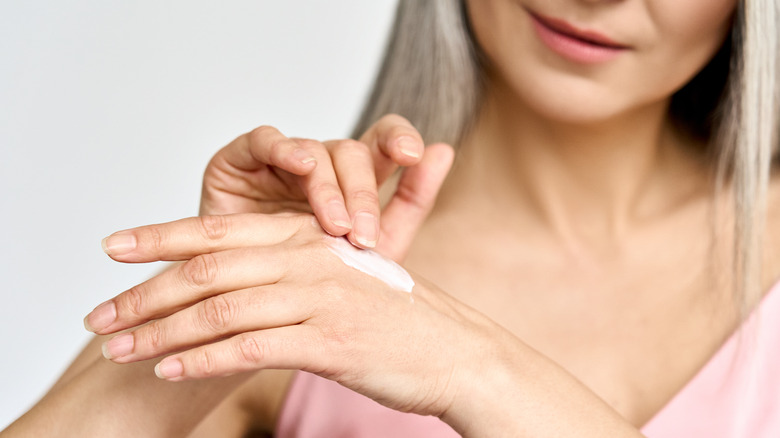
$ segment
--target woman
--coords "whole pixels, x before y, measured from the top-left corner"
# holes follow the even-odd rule
[[[288,139],[272,128],[261,128],[234,141],[214,157],[204,179],[202,217],[118,232],[106,239],[104,249],[118,262],[188,261],[98,306],[84,322],[99,335],[132,330],[93,342],[40,403],[7,430],[9,436],[52,428],[77,435],[203,435],[240,436],[251,430],[286,436],[456,436],[640,436],[776,436],[779,395],[765,390],[776,384],[778,295],[771,290],[780,268],[771,251],[777,244],[777,186],[769,164],[776,133],[776,12],[773,2],[628,0],[467,1],[462,11],[456,1],[402,2],[387,58],[359,132],[383,114],[395,111],[409,118],[422,135],[396,116],[381,118],[360,140],[365,144]],[[328,233],[395,258],[416,273],[409,277],[379,262],[372,276],[359,251],[324,234]],[[379,220],[375,183],[388,177],[396,164],[411,165]],[[427,221],[421,224],[451,163],[449,148],[426,141],[457,143],[460,156]],[[301,198],[308,201],[320,225],[305,214],[252,215],[299,207]],[[396,413],[352,391],[393,409],[432,417]]]

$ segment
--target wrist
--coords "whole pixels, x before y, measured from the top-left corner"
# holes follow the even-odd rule
[[[457,390],[449,407],[440,415],[440,419],[449,425],[463,437],[488,436],[494,437],[507,436],[518,436],[517,432],[521,426],[521,418],[515,408],[527,402],[523,400],[523,371],[531,367],[528,362],[532,349],[509,334],[500,337],[512,337],[514,342],[509,343],[490,338],[469,360],[470,366],[460,374],[461,378],[456,386]]]
[[[494,348],[482,367],[465,373],[451,406],[439,417],[464,437],[576,436],[581,437],[642,437],[640,432],[587,387],[556,363],[506,332]]]

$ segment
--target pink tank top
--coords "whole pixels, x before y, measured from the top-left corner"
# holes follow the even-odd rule
[[[767,294],[739,331],[735,332],[688,384],[659,412],[641,430],[647,437],[726,438],[780,438],[780,295],[778,282]],[[349,437],[393,438],[397,437],[454,438],[460,436],[437,418],[397,412],[383,406],[334,382],[299,371],[294,378],[278,422],[276,436],[280,438]]]

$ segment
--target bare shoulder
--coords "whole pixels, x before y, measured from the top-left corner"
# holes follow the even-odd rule
[[[228,397],[202,421],[189,437],[193,438],[210,437],[216,436],[237,438],[272,436],[294,372],[287,370],[261,370]]]

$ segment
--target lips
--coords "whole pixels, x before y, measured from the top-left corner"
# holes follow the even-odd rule
[[[592,30],[581,29],[563,20],[542,15],[526,9],[533,23],[533,27],[540,41],[552,51],[571,62],[582,64],[595,64],[613,60],[630,49],[631,47],[618,42],[599,32]]]
[[[565,21],[528,11],[532,17],[546,27],[565,36],[579,40],[586,43],[609,48],[620,49],[627,49],[629,46],[618,43],[606,36],[597,32],[589,30],[582,30],[577,28]]]

